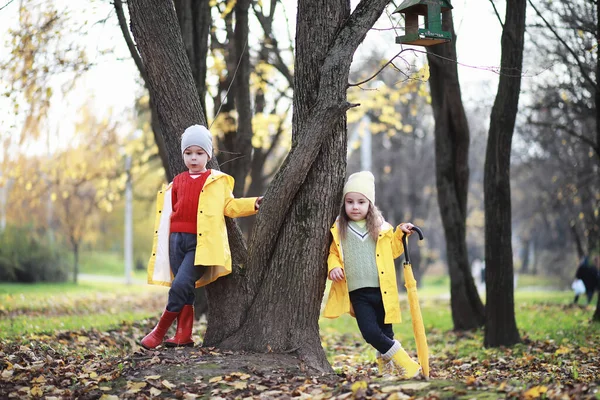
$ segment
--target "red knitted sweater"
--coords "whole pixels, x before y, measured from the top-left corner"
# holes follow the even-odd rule
[[[179,174],[174,178],[172,188],[172,205],[173,211],[171,215],[170,232],[197,233],[197,217],[199,198],[202,189],[210,173],[210,169],[206,171],[202,173],[195,179],[191,177],[189,171],[184,172]]]

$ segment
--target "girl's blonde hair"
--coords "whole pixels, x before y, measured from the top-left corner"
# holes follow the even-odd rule
[[[369,200],[369,206],[368,211],[366,215],[366,224],[367,230],[369,234],[373,240],[377,241],[380,229],[381,226],[384,220],[382,215],[378,208],[373,204]],[[338,219],[339,231],[340,238],[343,240],[345,239],[350,219],[346,213],[345,208],[345,197],[344,197]]]

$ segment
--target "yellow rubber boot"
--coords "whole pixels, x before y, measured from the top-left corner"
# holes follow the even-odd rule
[[[403,378],[408,379],[416,377],[420,373],[421,369],[420,364],[412,359],[406,352],[397,340],[388,352],[383,355],[383,359],[391,359],[399,375]]]

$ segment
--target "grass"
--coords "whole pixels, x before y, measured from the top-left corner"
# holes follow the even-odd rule
[[[122,283],[102,282],[85,282],[76,285],[71,283],[53,284],[0,284],[0,332],[2,337],[7,337],[31,334],[51,333],[56,330],[92,329],[107,330],[124,322],[133,322],[153,316],[160,310],[160,302],[165,300],[167,288],[145,285],[126,285]]]
[[[125,276],[125,271],[123,255],[121,253],[109,252],[88,251],[80,253],[80,273],[96,275],[115,276]],[[141,270],[133,268],[133,277],[143,279],[146,275],[146,269]]]

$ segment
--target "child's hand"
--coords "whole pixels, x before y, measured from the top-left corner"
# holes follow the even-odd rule
[[[401,230],[408,236],[410,236],[414,231],[411,229],[415,226],[411,223],[402,223],[397,227]]]
[[[341,267],[336,267],[330,271],[329,276],[330,279],[335,282],[339,282],[343,280],[344,278],[344,273]]]
[[[259,210],[260,206],[262,202],[263,196],[259,196],[261,197],[258,197],[255,203],[255,209],[258,210]]]

